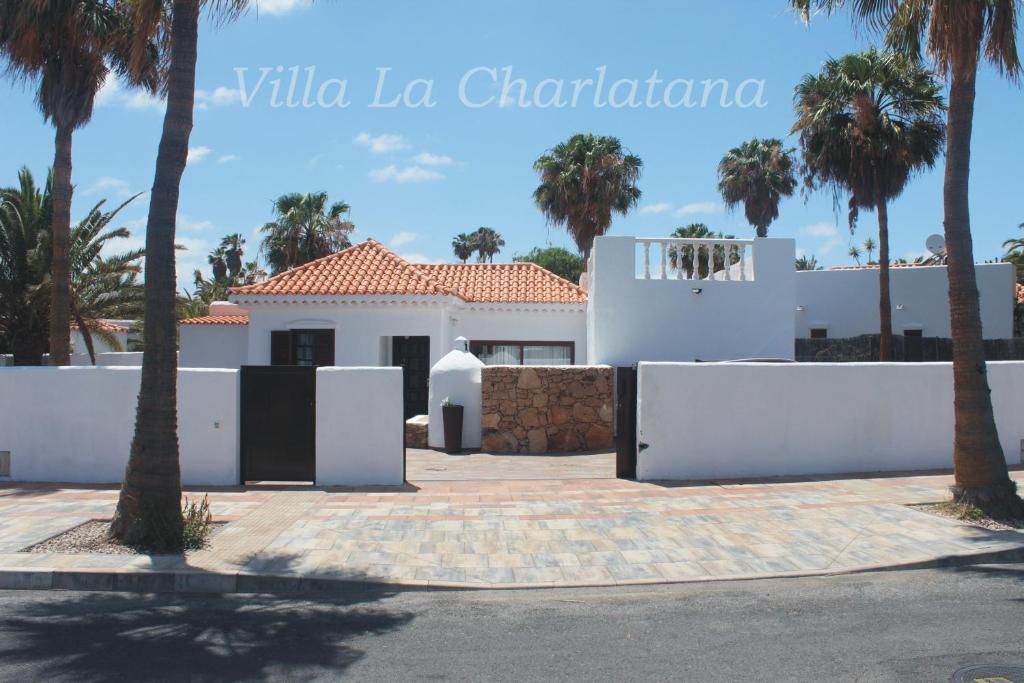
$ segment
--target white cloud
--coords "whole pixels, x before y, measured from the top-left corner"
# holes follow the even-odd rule
[[[807,226],[802,229],[800,234],[816,237],[833,237],[839,234],[838,228],[834,223],[826,222],[818,222]]]
[[[427,256],[420,253],[400,253],[399,256],[408,262],[413,263],[431,263],[434,261]]]
[[[303,9],[312,5],[312,0],[260,0],[257,5],[257,10],[260,14],[275,15],[283,15],[299,9]]]
[[[222,164],[240,160],[241,158],[240,156],[232,154],[221,155],[217,160],[217,164]]]
[[[835,250],[835,248],[840,246],[844,243],[842,238],[838,235],[827,240],[816,248],[815,252],[823,256],[828,254]]]
[[[207,220],[197,220],[183,214],[178,214],[176,224],[176,229],[185,232],[204,232],[214,227],[213,223]]]
[[[326,153],[318,153],[309,159],[306,163],[306,168],[312,169],[318,167],[321,161],[326,157]]]
[[[397,248],[407,244],[417,239],[419,234],[407,231],[401,231],[392,237],[390,241],[390,245]]]
[[[225,106],[234,104],[240,102],[240,90],[221,86],[219,86],[212,91],[197,89],[195,92],[195,105],[197,109],[206,109],[210,106]]]
[[[362,132],[354,138],[353,142],[358,145],[368,147],[372,153],[377,154],[400,151],[409,148],[402,135],[386,133],[371,137],[370,133]]]
[[[139,90],[127,96],[124,102],[125,106],[130,109],[142,109],[163,110],[167,103],[161,98],[143,90]]]
[[[163,99],[141,89],[127,90],[123,88],[115,75],[108,73],[94,101],[95,106],[100,107],[115,105],[121,105],[129,109],[152,110],[162,111],[166,104]]]
[[[686,204],[681,206],[675,211],[675,215],[680,216],[699,214],[708,214],[721,212],[723,208],[721,204],[716,202],[696,202]]]
[[[212,152],[211,148],[204,146],[198,146],[194,147],[190,147],[188,151],[187,163],[190,164],[198,163],[202,161]]]
[[[82,195],[90,195],[105,191],[113,192],[117,196],[126,196],[130,195],[128,181],[117,178],[105,176],[100,178],[94,183],[86,189],[82,191]]]
[[[451,165],[454,161],[452,157],[443,155],[435,155],[428,152],[423,152],[413,157],[413,160],[418,163],[427,166],[446,166]]]
[[[649,204],[644,206],[639,209],[639,213],[644,214],[658,214],[663,213],[672,209],[673,205],[666,202],[656,202],[658,203]]]
[[[446,177],[439,172],[417,166],[404,167],[400,169],[394,164],[383,168],[371,170],[368,175],[375,182],[381,183],[393,181],[402,184],[442,180]]]

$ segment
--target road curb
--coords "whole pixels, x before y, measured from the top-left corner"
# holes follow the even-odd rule
[[[196,594],[221,594],[244,593],[279,594],[340,593],[379,590],[507,590],[627,586],[757,580],[775,578],[801,578],[848,575],[874,572],[957,567],[984,564],[1007,563],[1024,563],[1024,546],[1008,549],[903,562],[832,569],[714,577],[708,576],[675,580],[650,579],[561,583],[505,584],[429,581],[389,581],[385,579],[313,577],[191,570],[177,571],[150,571],[131,569],[109,570],[70,570],[46,568],[0,568],[0,590],[56,590]]]

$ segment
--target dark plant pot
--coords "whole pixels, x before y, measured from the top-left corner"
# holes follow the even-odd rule
[[[464,407],[460,405],[454,406],[442,406],[444,433],[444,447],[446,452],[451,453],[456,453],[462,450],[463,419],[464,411]]]

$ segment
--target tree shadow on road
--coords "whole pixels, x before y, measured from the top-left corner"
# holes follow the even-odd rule
[[[0,661],[34,679],[113,680],[206,680],[282,678],[305,678],[307,667],[327,668],[338,674],[365,656],[366,651],[352,642],[356,638],[397,630],[411,621],[414,615],[376,604],[394,595],[394,591],[363,589],[339,594],[276,596],[252,595],[201,596],[193,595],[141,595],[110,593],[37,593],[27,602],[20,597],[15,604],[0,604]]]

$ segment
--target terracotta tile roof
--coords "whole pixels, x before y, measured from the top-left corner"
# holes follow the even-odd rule
[[[86,321],[86,326],[91,329],[114,333],[126,333],[130,331],[128,327],[118,324],[102,320],[94,321]],[[79,328],[77,323],[72,322],[69,328],[73,331],[77,331]]]
[[[581,304],[586,302],[587,294],[585,290],[533,263],[513,263],[509,264],[433,264],[415,266],[453,291],[467,302],[503,303],[544,303]]]
[[[403,295],[408,294],[431,295],[447,295],[453,292],[440,286],[406,261],[372,239],[337,253],[308,263],[275,276],[264,282],[229,289],[231,295]]]
[[[366,295],[454,295],[468,302],[505,303],[580,304],[586,301],[586,291],[532,263],[496,264],[411,264],[379,243],[371,239],[358,245],[275,276],[264,282],[230,289],[232,297],[251,295],[324,295],[343,296]]]
[[[249,319],[248,313],[244,315],[211,315],[179,320],[179,325],[248,325]]]
[[[1024,283],[1017,283],[1016,286],[1016,296],[1018,303],[1024,305]]]

